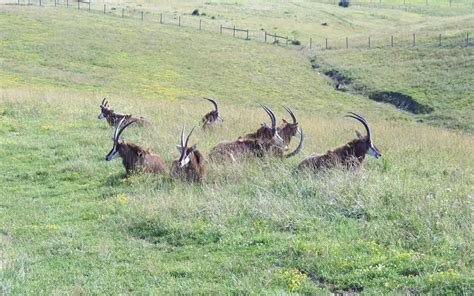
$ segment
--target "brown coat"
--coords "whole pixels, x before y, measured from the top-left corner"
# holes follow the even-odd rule
[[[124,141],[120,140],[119,145],[118,152],[121,158],[126,171],[126,174],[129,175],[134,172],[138,172],[139,171],[149,173],[166,174],[165,164],[163,160],[156,154],[152,151],[148,149],[144,149],[132,143],[128,143]]]
[[[190,162],[184,167],[179,167],[179,160],[175,160],[172,164],[170,171],[170,177],[174,180],[179,179],[184,181],[195,182],[202,182],[205,177],[207,172],[203,155],[197,150],[192,150],[194,151],[190,151]],[[193,148],[187,148],[188,150]]]
[[[366,138],[362,139],[356,139],[344,145],[332,150],[327,151],[326,153],[321,155],[317,154],[312,154],[307,157],[299,164],[299,168],[301,169],[305,168],[313,170],[317,170],[323,168],[331,168],[340,165],[344,166],[348,168],[358,168],[362,163],[369,148]]]

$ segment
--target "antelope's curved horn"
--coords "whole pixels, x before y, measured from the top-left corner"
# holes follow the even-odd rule
[[[122,127],[120,129],[117,134],[116,139],[117,140],[118,140],[122,132],[130,125],[136,122],[138,120],[134,118],[133,118]],[[119,128],[123,122],[127,119],[130,119],[131,117],[130,115],[122,118],[118,126]]]
[[[186,139],[185,146],[183,147],[187,147],[189,142],[189,140],[192,134],[195,129],[195,126],[194,126],[188,135]]]
[[[363,124],[365,128],[367,133],[367,137],[370,142],[371,140],[371,132],[369,127],[368,122],[365,118],[355,113],[349,111],[350,115],[345,115],[345,117],[349,117],[357,120]]]
[[[101,106],[106,106],[104,104],[106,100],[106,98],[104,98],[101,103]]]
[[[266,111],[269,116],[271,120],[271,128],[274,129],[276,128],[276,118],[274,114],[271,110],[271,109],[264,105],[260,104],[262,108]]]
[[[302,148],[303,148],[304,138],[304,134],[302,130],[300,128],[300,141],[296,149],[292,152],[284,156],[287,158],[289,158],[296,155],[301,152]]]
[[[120,127],[123,123],[125,119],[125,117],[123,117],[120,121],[115,127],[113,139],[115,142],[118,138],[118,133],[120,129]]]
[[[297,124],[297,120],[296,117],[290,108],[286,106],[283,106],[283,107],[290,115],[293,121],[293,124]]]
[[[214,108],[214,111],[218,112],[218,106],[215,100],[213,99],[204,97],[204,99],[208,100],[209,101],[213,104]]]
[[[181,127],[180,138],[180,147],[183,148],[184,146],[184,134],[185,126],[183,125],[182,129]]]

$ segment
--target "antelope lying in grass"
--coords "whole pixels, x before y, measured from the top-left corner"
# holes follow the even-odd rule
[[[204,115],[204,116],[202,119],[203,125],[203,129],[206,129],[211,127],[218,121],[223,121],[223,119],[220,115],[218,110],[218,106],[215,100],[206,98],[204,98],[212,103],[214,107],[214,110],[211,111]]]
[[[194,130],[194,127],[188,135],[184,142],[184,126],[181,130],[181,144],[177,147],[180,153],[179,159],[174,161],[172,164],[170,172],[171,179],[175,180],[178,179],[186,181],[190,181],[201,182],[205,176],[206,170],[204,163],[204,159],[203,155],[199,152],[196,145],[188,147],[189,140]]]
[[[118,155],[122,158],[122,162],[126,171],[126,176],[129,176],[131,173],[140,171],[150,173],[154,173],[165,174],[165,163],[159,156],[149,149],[145,149],[132,143],[128,143],[123,140],[119,139],[122,132],[130,125],[136,121],[136,119],[132,119],[127,116],[121,119],[115,128],[113,139],[114,144],[113,147],[106,157],[106,161],[110,161]]]
[[[290,115],[292,119],[291,123],[283,119],[283,122],[277,129],[278,134],[282,137],[283,143],[281,146],[273,146],[270,148],[270,152],[277,156],[291,157],[299,153],[303,147],[304,137],[302,130],[298,127],[298,123],[296,117],[292,111],[289,107],[283,106],[283,107]],[[296,149],[292,152],[286,155],[283,154],[287,150],[292,138],[297,135],[301,136],[300,137],[300,141]]]
[[[349,111],[350,115],[344,115],[347,117],[354,118],[363,124],[366,130],[367,134],[364,138],[357,130],[356,134],[358,138],[351,141],[350,142],[335,149],[327,151],[326,154],[321,155],[313,154],[304,159],[299,165],[299,169],[309,169],[315,171],[322,168],[331,168],[338,165],[342,165],[348,168],[358,168],[362,163],[367,153],[377,159],[382,155],[372,141],[371,132],[367,120],[361,116]]]
[[[109,105],[107,100],[104,98],[100,106],[101,112],[98,117],[99,121],[105,119],[111,127],[116,127],[120,121],[124,118],[127,118],[125,124],[129,122],[129,121],[133,121],[137,123],[139,126],[143,126],[146,122],[144,118],[143,117],[137,118],[133,118],[132,115],[128,114],[117,113],[112,110]]]
[[[236,161],[237,159],[253,155],[261,157],[271,145],[280,145],[283,143],[283,139],[279,135],[276,128],[276,120],[272,111],[267,106],[261,106],[269,116],[272,123],[270,128],[265,123],[255,132],[239,138],[233,142],[224,142],[220,143],[211,150],[209,157],[212,161],[216,161],[229,160]]]

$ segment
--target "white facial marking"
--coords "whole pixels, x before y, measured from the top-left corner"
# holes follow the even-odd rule
[[[98,117],[99,120],[101,120],[105,119],[105,117],[103,113],[100,113]]]
[[[189,162],[190,160],[190,155],[188,154],[184,159],[179,162],[181,163],[179,163],[181,168],[185,167]]]
[[[114,144],[113,150],[107,155],[106,160],[109,161],[113,160],[118,154],[118,149],[117,145]]]
[[[379,157],[379,153],[371,147],[370,147],[368,151],[368,154],[377,159]]]
[[[278,146],[279,145],[283,144],[283,140],[279,134],[277,133],[279,132],[275,132],[275,137],[274,135],[275,142]]]

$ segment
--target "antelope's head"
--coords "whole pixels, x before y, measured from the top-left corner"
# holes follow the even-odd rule
[[[178,160],[178,165],[181,169],[188,165],[191,160],[191,155],[195,152],[193,151],[197,151],[197,145],[194,145],[188,148],[189,140],[195,128],[194,126],[186,138],[186,140],[184,140],[184,125],[181,131],[181,140],[180,145],[177,145],[177,148],[180,153],[180,156]]]
[[[130,118],[130,116],[126,116],[121,119],[119,123],[115,128],[113,138],[113,146],[109,153],[108,153],[106,157],[106,161],[110,161],[114,159],[119,153],[119,151],[121,147],[122,144],[123,146],[123,141],[119,139],[121,134],[128,126],[136,121],[137,120],[131,120],[124,125],[123,126],[124,121]]]
[[[223,119],[220,115],[219,113],[218,106],[215,100],[211,98],[204,98],[206,97],[202,98],[205,99],[212,103],[214,107],[215,108],[206,115],[209,116],[210,116],[212,121],[223,121]]]
[[[277,129],[280,135],[283,139],[285,142],[285,144],[288,144],[291,138],[292,137],[297,135],[297,134],[301,137],[302,132],[301,131],[298,125],[298,123],[296,117],[290,108],[286,106],[282,107],[290,114],[292,121],[291,123],[289,122],[284,119],[282,120],[283,122]]]
[[[355,113],[351,112],[349,112],[350,114],[344,116],[347,117],[353,118],[355,119],[362,123],[365,128],[367,135],[363,136],[360,132],[356,131],[356,134],[359,140],[358,147],[364,151],[366,153],[377,159],[382,156],[378,149],[373,143],[370,130],[369,125],[367,120],[361,116]]]
[[[101,120],[106,119],[107,115],[114,111],[110,109],[108,102],[106,98],[104,98],[100,106],[101,112],[98,116],[98,119]]]
[[[256,138],[265,142],[272,142],[272,144],[278,145],[282,145],[283,143],[284,142],[279,133],[276,126],[276,118],[273,112],[267,106],[261,105],[262,107],[269,116],[271,120],[271,127],[264,123],[262,123],[260,128],[257,130],[256,134]]]

